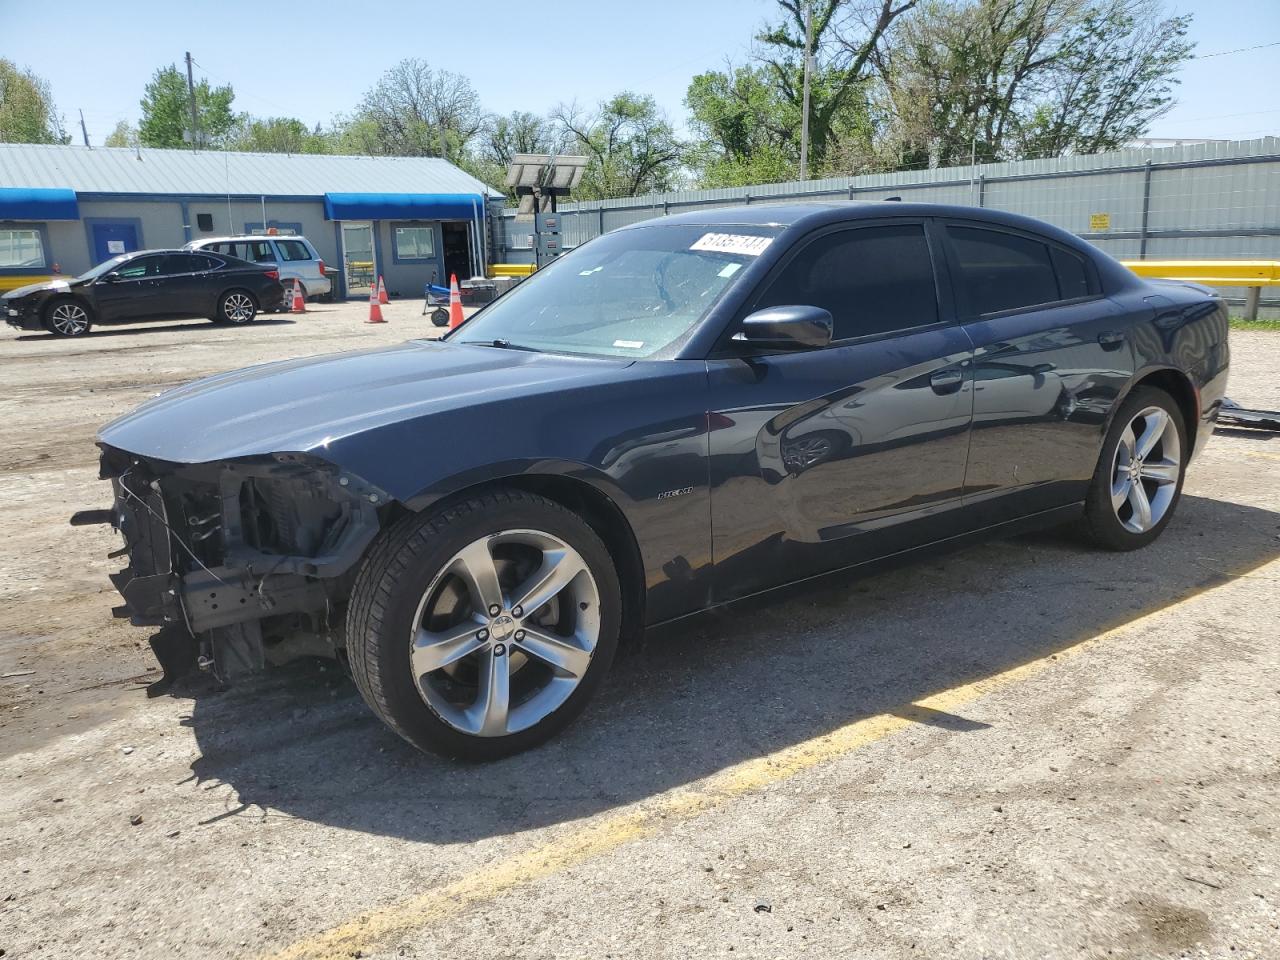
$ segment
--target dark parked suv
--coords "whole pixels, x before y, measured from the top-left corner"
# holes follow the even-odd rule
[[[113,482],[115,506],[78,518],[113,522],[125,536],[130,563],[114,579],[133,623],[160,628],[153,641],[170,677],[200,662],[224,681],[280,655],[299,634],[347,662],[368,705],[396,732],[418,746],[457,756],[494,757],[533,745],[565,726],[600,685],[620,640],[650,626],[834,570],[874,570],[879,560],[1071,521],[1105,549],[1129,550],[1149,544],[1173,518],[1189,460],[1208,441],[1224,395],[1229,360],[1227,312],[1215,293],[1188,283],[1145,281],[1071,234],[1023,217],[962,207],[845,203],[724,208],[644,222],[584,243],[438,340],[269,364],[197,382],[162,395],[101,430],[102,474]]]
[[[268,268],[226,255],[178,250],[148,250],[119,255],[70,280],[56,279],[15,289],[2,297],[3,314],[9,325],[28,330],[46,330],[58,336],[71,337],[86,334],[93,324],[203,316],[220,323],[243,324],[251,322],[260,310],[278,308],[286,295],[274,265]]]

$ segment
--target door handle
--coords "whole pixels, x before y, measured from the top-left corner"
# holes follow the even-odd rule
[[[1102,348],[1109,351],[1119,349],[1123,344],[1125,340],[1125,333],[1122,331],[1106,331],[1098,335],[1097,339]]]
[[[958,391],[963,381],[963,372],[957,368],[949,368],[936,371],[930,375],[930,384],[935,393],[942,395]]]

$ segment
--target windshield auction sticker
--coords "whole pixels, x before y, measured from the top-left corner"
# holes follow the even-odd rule
[[[755,257],[760,255],[772,241],[772,237],[715,233],[705,233],[688,249]]]

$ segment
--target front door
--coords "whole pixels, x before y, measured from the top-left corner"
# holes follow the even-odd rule
[[[708,367],[713,408],[710,434],[713,546],[717,572],[716,599],[721,601],[910,547],[961,529],[960,512],[972,411],[971,346],[964,332],[952,322],[949,289],[936,282],[931,242],[921,221],[897,221],[819,234],[780,265],[747,310],[786,304],[814,305],[830,310],[835,323],[835,340],[824,349],[734,356],[735,343],[723,339]]]
[[[94,298],[99,322],[135,319],[159,315],[167,311],[168,303],[159,287],[163,255],[155,254],[131,259],[109,274],[94,281]]]
[[[94,260],[94,265],[101,263],[115,256],[140,249],[137,224],[127,221],[111,221],[109,222],[95,222],[90,225],[90,234]]]
[[[470,278],[474,270],[471,248],[471,235],[470,224],[463,222],[445,222],[441,224],[445,270],[445,283],[450,282],[450,278],[456,275],[460,280]]]
[[[366,222],[343,222],[342,227],[343,257],[344,274],[347,293],[349,297],[367,297],[370,293],[377,276],[372,223]]]

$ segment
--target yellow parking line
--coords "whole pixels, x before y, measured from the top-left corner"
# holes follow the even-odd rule
[[[393,904],[367,912],[269,955],[269,960],[313,960],[357,955],[393,938],[440,921],[510,889],[567,870],[591,858],[721,806],[736,797],[768,787],[831,760],[845,756],[915,723],[910,717],[913,709],[951,712],[986,695],[1037,674],[1049,666],[1121,634],[1141,629],[1146,623],[1166,615],[1208,591],[1225,585],[1218,580],[1173,603],[1041,658],[985,678],[948,689],[885,713],[864,718],[821,736],[730,767],[697,784],[671,791],[642,804],[639,808],[581,826],[567,825],[567,833],[535,848],[469,874],[460,879]]]

